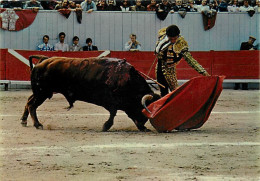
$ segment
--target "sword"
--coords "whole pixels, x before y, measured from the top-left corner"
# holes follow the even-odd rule
[[[147,78],[151,80],[160,86],[164,88],[165,88],[165,86],[161,84],[157,81],[147,75],[140,71],[138,71],[138,72]]]

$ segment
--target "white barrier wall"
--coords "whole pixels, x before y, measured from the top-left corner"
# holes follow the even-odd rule
[[[85,40],[89,37],[93,39],[93,44],[97,45],[100,51],[107,49],[120,51],[124,50],[124,45],[129,39],[129,34],[133,33],[137,34],[137,39],[141,44],[143,50],[149,51],[153,51],[156,40],[157,32],[160,28],[173,24],[179,25],[182,34],[188,42],[191,51],[228,50],[239,50],[241,42],[247,41],[249,35],[255,36],[258,40],[254,43],[259,43],[260,19],[259,13],[251,17],[246,13],[218,13],[215,25],[212,29],[205,31],[203,27],[202,15],[199,13],[188,13],[183,20],[178,13],[169,14],[164,21],[159,20],[154,12],[94,12],[90,14],[83,12],[81,25],[77,21],[75,12],[72,12],[69,18],[67,19],[56,11],[39,11],[33,24],[26,29],[16,32],[7,31],[0,29],[0,48],[24,49],[31,50],[35,50],[37,45],[42,42],[43,35],[48,34],[50,37],[50,43],[55,44],[58,40],[58,33],[64,31],[67,35],[65,41],[71,45],[73,36],[77,35],[80,39],[80,44],[85,46]]]

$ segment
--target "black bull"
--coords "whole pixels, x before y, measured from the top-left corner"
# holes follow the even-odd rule
[[[33,94],[29,97],[21,120],[22,125],[26,126],[29,112],[36,128],[44,128],[37,118],[36,109],[48,98],[50,99],[53,95],[53,93],[62,93],[69,103],[69,109],[73,107],[73,103],[77,100],[92,103],[103,107],[110,112],[110,116],[103,126],[103,131],[109,130],[113,124],[114,117],[116,116],[117,110],[123,110],[134,122],[140,131],[148,131],[148,129],[144,126],[148,119],[142,114],[143,107],[141,103],[142,98],[147,100],[147,96],[150,103],[160,98],[159,95],[155,94],[151,89],[144,78],[139,73],[135,68],[124,60],[112,58],[76,58],[54,57],[50,58],[42,56],[32,56],[29,58],[31,70],[31,83]],[[33,69],[32,59],[36,57],[39,61]]]

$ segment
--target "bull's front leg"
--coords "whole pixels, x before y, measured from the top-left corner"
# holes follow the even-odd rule
[[[148,119],[140,112],[139,113],[131,111],[125,111],[129,118],[131,118],[139,130],[143,132],[150,132],[151,130],[145,127],[145,123],[146,123]]]
[[[21,122],[22,126],[26,127],[27,125],[27,120],[29,113],[28,103],[30,102],[33,97],[33,95],[31,95],[28,99],[28,100],[25,106],[24,112],[21,118],[22,121]]]
[[[104,123],[102,131],[104,131],[104,132],[109,130],[112,126],[114,121],[114,117],[116,116],[117,110],[109,110],[110,114],[110,116],[108,120],[109,121],[107,121]]]

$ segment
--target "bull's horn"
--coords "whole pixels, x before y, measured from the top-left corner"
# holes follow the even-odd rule
[[[144,96],[143,97],[141,101],[141,103],[148,113],[151,113],[151,111],[147,108],[146,103],[147,100],[152,100],[153,98],[153,96],[149,94],[148,94]]]

